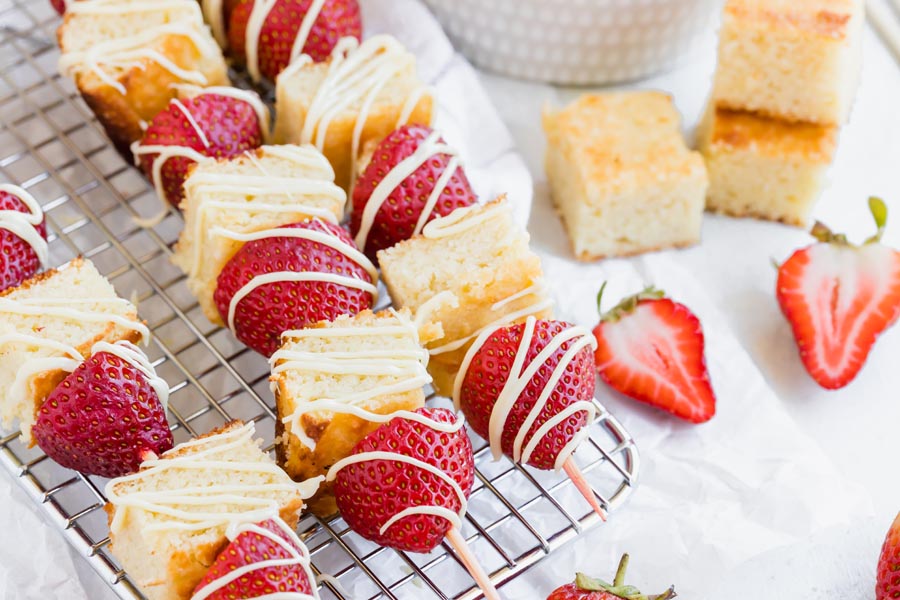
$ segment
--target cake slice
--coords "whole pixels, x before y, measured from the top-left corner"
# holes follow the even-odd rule
[[[317,217],[327,222],[336,223],[342,218],[346,198],[344,192],[333,183],[334,174],[327,160],[311,146],[264,146],[228,160],[202,162],[193,167],[184,185],[185,198],[181,205],[186,223],[176,245],[173,260],[188,276],[187,285],[196,296],[207,318],[221,326],[223,322],[213,299],[218,277],[223,268],[245,243],[248,234]]]
[[[128,301],[118,297],[113,287],[96,269],[90,261],[79,258],[58,269],[52,269],[25,281],[20,286],[0,292],[0,378],[4,383],[0,388],[0,417],[5,428],[12,428],[17,420],[23,439],[31,444],[31,430],[36,412],[49,394],[90,352],[93,345],[101,340],[109,343],[124,340],[136,343],[149,337],[149,330],[138,318],[136,308]]]
[[[346,190],[357,171],[355,163],[365,144],[371,140],[379,141],[405,122],[429,125],[432,119],[433,101],[429,88],[417,78],[415,57],[393,38],[386,35],[375,35],[360,44],[353,38],[344,38],[339,43],[328,62],[314,63],[302,56],[281,73],[276,80],[276,98],[277,114],[274,136],[277,143],[313,144],[322,151],[334,167],[337,183]]]
[[[428,367],[438,393],[450,396],[454,379],[468,347],[481,331],[490,326],[524,321],[530,314],[540,318],[550,317],[552,304],[545,294],[540,259],[530,250],[528,233],[514,223],[511,208],[505,198],[501,197],[487,204],[461,208],[426,225],[421,234],[378,253],[383,279],[396,306],[407,308],[416,313],[417,319],[441,323],[444,336],[426,345],[431,355]]]
[[[71,3],[57,34],[61,52],[59,66],[62,73],[74,78],[77,88],[121,153],[130,157],[130,144],[142,137],[144,126],[176,96],[177,91],[173,84],[228,85],[227,69],[222,53],[203,21],[201,9],[196,0],[166,0],[154,2],[143,0],[92,0]]]
[[[801,123],[791,123],[742,112],[716,109],[708,112],[698,132],[698,146],[706,160],[710,181],[707,203],[708,210],[736,216],[756,217],[803,227],[807,224],[814,205],[826,183],[826,175],[836,150],[838,127]]]
[[[423,388],[432,381],[426,370],[428,353],[421,344],[441,336],[440,325],[426,324],[421,327],[411,320],[409,310],[387,310],[376,313],[367,310],[352,316],[346,315],[305,329],[285,332],[282,346],[271,358],[272,382],[279,419],[276,450],[278,462],[296,481],[326,474],[331,465],[348,455],[357,442],[381,424],[380,415],[389,415],[399,410],[413,411],[423,406],[425,398]],[[336,509],[330,483],[324,483],[309,504],[312,511],[323,517],[333,514]]]
[[[180,444],[157,459],[144,461],[139,472],[109,481],[105,490],[110,532],[110,550],[149,600],[188,600],[219,552],[228,545],[226,530],[230,524],[252,523],[278,516],[292,528],[296,526],[304,499],[319,482],[294,483],[261,448],[252,423],[233,421],[194,440]]]
[[[547,138],[546,169],[552,197],[568,233],[576,257],[582,260],[593,260],[613,256],[624,256],[666,248],[687,246],[699,242],[707,181],[707,176],[702,157],[686,147],[680,129],[680,117],[670,96],[659,92],[586,94],[562,110],[544,112],[543,123]]]
[[[846,121],[859,80],[864,19],[863,0],[729,0],[725,7],[719,42],[718,60],[712,100],[721,107],[758,113],[785,120],[814,122],[825,125],[839,125]]]

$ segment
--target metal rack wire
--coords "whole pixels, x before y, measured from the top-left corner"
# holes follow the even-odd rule
[[[211,325],[203,316],[177,268],[170,263],[171,248],[181,227],[181,218],[174,209],[156,228],[145,230],[134,224],[133,217],[152,213],[156,196],[147,182],[110,147],[99,126],[70,83],[56,73],[55,29],[59,21],[46,2],[34,0],[0,0],[0,180],[20,184],[41,201],[48,221],[51,264],[61,264],[80,254],[91,259],[123,295],[133,297],[154,334],[148,353],[159,374],[170,383],[169,420],[178,443],[235,418],[256,421],[257,431],[272,448],[275,414],[267,383],[268,367],[264,359],[242,346],[226,331]],[[463,533],[497,586],[513,578],[599,521],[565,477],[521,468],[507,461],[493,462],[484,441],[475,438],[477,476]],[[297,528],[310,548],[315,570],[335,577],[324,581],[322,598],[426,598],[470,600],[481,596],[455,555],[445,545],[426,555],[412,555],[377,547],[353,533],[339,517],[327,521],[306,515]],[[58,467],[37,448],[26,448],[14,433],[0,437],[0,461],[73,545],[121,598],[142,598],[141,592],[108,551],[108,531],[102,491],[104,481]],[[610,414],[598,405],[599,415],[590,438],[575,456],[604,505],[613,510],[625,500],[635,484],[640,461],[632,438]]]

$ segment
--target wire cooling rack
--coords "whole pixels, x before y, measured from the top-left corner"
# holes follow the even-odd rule
[[[0,180],[23,185],[42,203],[48,222],[51,264],[59,265],[81,254],[94,262],[122,295],[132,297],[154,333],[148,353],[159,374],[170,383],[169,420],[178,443],[236,418],[253,421],[271,451],[275,415],[267,381],[269,370],[266,361],[234,340],[229,332],[209,324],[186,287],[183,276],[168,258],[183,222],[174,209],[156,228],[145,230],[134,224],[133,216],[153,214],[156,194],[140,174],[117,154],[69,81],[57,75],[55,37],[58,20],[46,0],[0,0]],[[474,437],[478,473],[462,532],[497,586],[508,581],[599,521],[568,480],[556,474],[520,468],[505,459],[493,463],[485,442]],[[444,545],[424,556],[381,549],[353,533],[339,517],[326,521],[310,515],[301,520],[298,530],[311,550],[315,572],[333,576],[324,580],[322,598],[471,600],[481,596],[454,553]],[[103,480],[61,468],[36,448],[25,448],[15,432],[0,438],[0,460],[54,524],[121,598],[143,598],[139,590],[109,551]],[[589,440],[575,456],[604,505],[611,510],[622,504],[635,484],[640,461],[632,438],[608,412],[598,405],[599,415]]]

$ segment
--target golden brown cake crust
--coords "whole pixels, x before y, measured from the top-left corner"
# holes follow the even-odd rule
[[[853,7],[853,0],[791,0],[791,4],[775,7],[760,6],[758,0],[754,2],[746,0],[730,0],[725,7],[726,16],[742,20],[753,20],[769,28],[789,28],[835,39],[844,39],[847,34],[847,25],[852,17]]]
[[[799,155],[810,161],[830,164],[837,146],[838,128],[806,123],[797,123],[768,118],[741,111],[717,108],[709,138],[710,145],[725,150],[735,150],[752,148],[761,154],[773,156]]]

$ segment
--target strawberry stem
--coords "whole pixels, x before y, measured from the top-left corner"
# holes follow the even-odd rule
[[[625,573],[626,573],[629,561],[629,555],[626,553],[624,553],[620,560],[614,580],[613,585],[617,587],[624,585]]]
[[[470,574],[482,591],[486,600],[501,600],[498,592],[481,565],[477,560],[458,529],[452,526],[446,535],[447,541],[453,548],[463,563]]]
[[[601,313],[601,322],[614,322],[634,311],[641,301],[648,300],[657,300],[665,297],[665,293],[651,285],[646,288],[637,294],[624,298],[619,304],[609,311],[605,313]],[[599,295],[598,297],[598,308],[599,306]],[[601,294],[603,290],[601,287]]]
[[[573,457],[569,456],[564,463],[563,468],[576,488],[588,502],[602,521],[606,521],[607,514],[600,504],[595,494],[590,486],[585,479],[579,467],[575,462]]]
[[[867,239],[865,243],[878,243],[880,242],[886,227],[888,212],[887,204],[880,198],[872,195],[868,200],[869,208],[877,229],[874,235]]]
[[[575,584],[580,590],[592,592],[603,592],[623,600],[668,600],[677,597],[673,586],[661,594],[655,595],[644,595],[635,587],[624,583],[625,576],[630,556],[626,553],[622,557],[619,563],[614,582],[610,584],[600,579],[590,577],[582,573],[577,573]]]
[[[599,290],[596,299],[597,307],[599,315],[603,315],[602,304],[602,297],[608,282],[609,281],[604,281],[601,286]]]

